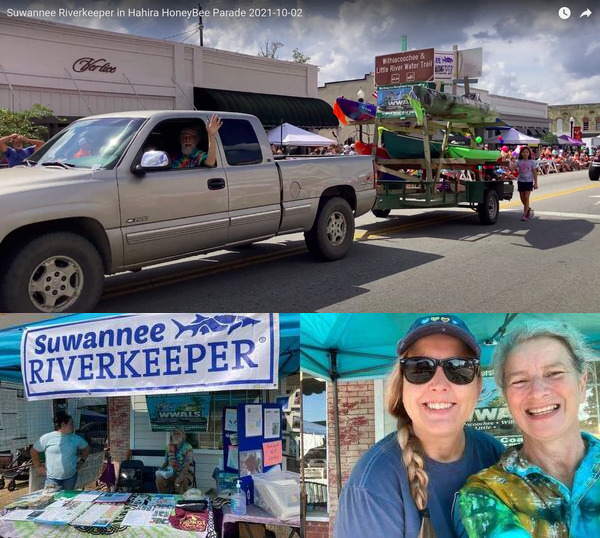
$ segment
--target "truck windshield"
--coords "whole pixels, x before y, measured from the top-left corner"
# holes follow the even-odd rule
[[[61,163],[80,168],[98,168],[111,169],[116,165],[134,135],[146,120],[142,118],[99,118],[76,121],[53,138],[35,153],[29,160],[32,164]]]

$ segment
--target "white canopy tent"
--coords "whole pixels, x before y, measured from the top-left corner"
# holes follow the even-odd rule
[[[268,136],[269,142],[276,145],[295,146],[323,146],[336,144],[337,142],[322,136],[306,131],[288,123],[285,123],[268,132]]]
[[[510,144],[533,145],[539,145],[540,141],[538,138],[532,137],[524,134],[520,132],[513,128],[512,128],[500,135],[494,137],[489,140],[490,143],[503,144]],[[499,138],[502,138],[502,142],[500,142]]]

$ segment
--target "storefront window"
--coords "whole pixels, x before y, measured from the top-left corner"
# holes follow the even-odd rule
[[[200,433],[187,433],[187,441],[196,449],[206,449],[221,450],[223,447],[223,409],[226,407],[235,407],[241,403],[257,403],[261,401],[261,391],[255,390],[251,391],[216,392],[212,394],[208,424],[208,431]]]

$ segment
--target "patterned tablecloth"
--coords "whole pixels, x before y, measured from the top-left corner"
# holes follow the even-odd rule
[[[0,519],[0,538],[90,538],[94,535],[113,535],[118,538],[216,538],[212,507],[211,505],[209,514],[208,529],[204,532],[183,531],[167,525],[157,524],[147,527],[136,526],[132,527],[119,525],[128,511],[123,512],[112,525],[106,528],[88,527],[65,525],[47,525],[29,521],[13,521]],[[64,495],[72,495],[69,491]]]

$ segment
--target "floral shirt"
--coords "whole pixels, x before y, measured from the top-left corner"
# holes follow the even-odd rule
[[[497,464],[469,478],[459,494],[456,507],[469,537],[518,538],[591,538],[600,536],[600,440],[586,432],[581,432],[586,446],[586,453],[575,473],[571,490],[558,480],[544,473],[539,467],[532,464],[519,455],[519,446],[508,449]]]

